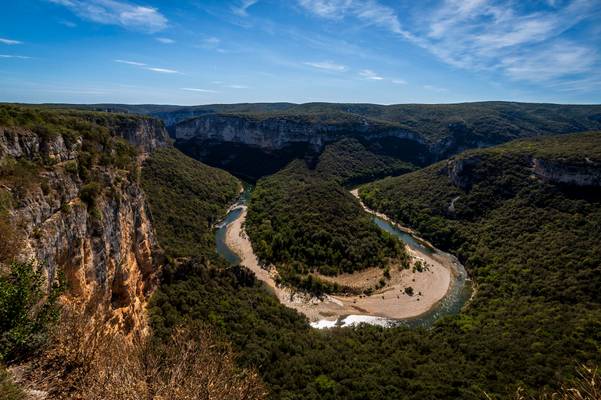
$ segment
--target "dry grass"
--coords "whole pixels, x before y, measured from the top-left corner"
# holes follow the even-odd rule
[[[35,383],[36,388],[46,390],[50,399],[123,400],[197,400],[238,399],[252,400],[266,398],[266,391],[256,372],[236,368],[232,349],[217,346],[210,332],[200,327],[176,330],[168,343],[158,343],[145,339],[126,337],[119,333],[107,333],[102,330],[103,321],[89,322],[79,313],[65,313],[51,347],[31,370],[29,380]]]
[[[7,216],[3,215],[0,209],[0,263],[7,263],[14,259],[17,255],[18,251],[21,247],[21,237],[14,224],[9,220]]]
[[[524,389],[518,388],[512,400],[601,400],[601,378],[597,367],[589,367],[582,365],[577,370],[577,377],[566,384],[562,384],[558,391],[545,391],[536,396],[531,396],[525,393]],[[485,397],[488,400],[494,400],[494,398],[486,394]]]

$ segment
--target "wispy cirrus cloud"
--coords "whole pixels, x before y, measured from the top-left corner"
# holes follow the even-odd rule
[[[28,56],[19,55],[1,54],[0,53],[0,58],[11,59],[32,59],[32,57]]]
[[[151,67],[145,67],[146,70],[159,73],[170,74],[180,74],[180,72],[176,70],[172,69],[165,68]]]
[[[314,15],[334,21],[340,21],[347,18],[356,19],[367,25],[385,29],[414,44],[427,50],[444,62],[458,68],[479,71],[499,71],[512,79],[539,82],[566,79],[574,79],[573,74],[596,73],[601,70],[601,61],[598,44],[601,40],[598,30],[596,37],[577,41],[561,36],[585,20],[592,20],[601,16],[601,2],[588,0],[567,0],[550,4],[546,7],[528,8],[526,4],[509,0],[440,0],[427,10],[416,6],[413,14],[401,14],[396,10],[375,0],[296,0],[300,6]]]
[[[329,19],[338,20],[348,17],[353,17],[368,25],[375,26],[386,29],[394,33],[405,35],[406,33],[402,28],[401,24],[393,8],[381,4],[375,0],[298,0],[299,5],[308,11],[318,16]]]
[[[384,78],[372,70],[368,69],[364,69],[359,72],[359,75],[363,78],[369,80],[374,80],[379,81],[384,80]]]
[[[174,69],[166,68],[162,68],[149,66],[145,63],[141,62],[128,60],[117,59],[113,62],[134,66],[153,72],[168,74],[180,74],[182,73]]]
[[[597,50],[596,50],[567,41],[563,42],[559,41],[550,46],[535,52],[519,53],[513,56],[505,57],[502,61],[502,66],[508,75],[514,78],[533,81],[548,81],[566,74],[573,75],[586,73],[594,68],[595,62],[599,55]]]
[[[118,59],[117,59],[113,61],[116,61],[114,62],[125,64],[137,66],[145,66],[146,64],[144,63],[133,61]]]
[[[235,5],[231,7],[232,12],[237,15],[241,17],[246,17],[248,16],[248,12],[247,10],[252,6],[258,2],[258,0],[241,0]]]
[[[111,25],[117,25],[128,29],[152,33],[160,31],[166,28],[168,23],[167,19],[157,8],[139,5],[123,1],[113,0],[48,0],[49,2],[63,6],[69,9],[79,17],[83,19],[102,24]]]
[[[176,41],[174,39],[163,37],[157,37],[156,40],[157,41],[164,44],[174,44]]]
[[[414,37],[416,43],[426,48],[447,63],[461,68],[480,69],[500,69],[512,77],[529,79],[535,75],[515,73],[517,64],[528,63],[532,69],[536,64],[529,61],[533,58],[540,58],[551,55],[552,49],[561,51],[562,57],[551,57],[541,71],[546,79],[559,77],[573,72],[573,68],[563,61],[573,44],[559,36],[593,14],[595,10],[594,2],[583,0],[568,1],[548,9],[529,12],[519,8],[515,3],[503,1],[481,0],[446,0],[433,12],[417,23],[426,29],[417,30]],[[582,45],[573,48],[572,54],[584,56],[584,61],[587,65],[596,57],[594,49],[586,55],[581,51]],[[601,10],[597,5],[597,13]]]
[[[191,88],[187,87],[185,88],[181,88],[181,90],[193,92],[204,93],[208,93],[206,94],[213,93],[218,93],[217,91],[209,89],[195,88]]]
[[[225,86],[228,88],[235,89],[249,89],[250,87],[246,85],[236,84],[230,84]]]
[[[16,45],[23,44],[23,42],[21,41],[5,38],[0,38],[0,43],[7,45]]]
[[[347,70],[347,66],[340,64],[338,64],[332,61],[322,61],[320,62],[306,62],[303,64],[314,68],[330,71],[341,72]]]

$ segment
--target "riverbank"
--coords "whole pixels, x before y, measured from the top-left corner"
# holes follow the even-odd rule
[[[385,286],[369,295],[344,296],[334,295],[318,298],[294,291],[287,287],[281,287],[276,284],[277,272],[274,267],[268,270],[261,267],[252,249],[251,243],[243,228],[247,210],[245,206],[241,206],[240,215],[226,227],[225,241],[228,247],[239,256],[241,264],[254,272],[258,279],[271,288],[282,304],[301,312],[312,322],[335,321],[347,315],[360,315],[380,317],[388,319],[406,319],[418,316],[430,310],[440,302],[448,292],[453,274],[453,269],[449,260],[434,253],[430,254],[406,247],[412,258],[412,268],[402,270],[397,266],[390,267],[390,278]],[[342,283],[360,279],[372,280],[375,276],[383,274],[381,269],[372,269],[355,276],[341,276],[327,279],[333,281],[338,280]],[[413,264],[419,260],[426,267],[421,272],[413,268]]]

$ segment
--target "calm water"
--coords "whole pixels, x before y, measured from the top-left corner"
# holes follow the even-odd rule
[[[351,315],[342,317],[337,321],[318,320],[310,325],[316,328],[330,328],[336,326],[352,326],[363,323],[386,326],[430,327],[440,318],[459,313],[465,304],[469,301],[473,289],[464,267],[458,261],[454,256],[426,245],[410,234],[399,229],[390,223],[378,217],[373,216],[374,223],[387,232],[397,237],[414,250],[448,259],[453,265],[453,275],[448,293],[440,302],[429,311],[417,317],[401,320],[396,320],[366,315]],[[217,227],[216,236],[216,242],[217,252],[232,264],[239,264],[240,258],[225,244],[225,235],[228,224],[238,218],[242,210],[238,207],[234,207]],[[251,185],[245,185],[245,189],[237,202],[238,206],[245,205],[249,199],[252,189]]]
[[[390,325],[402,325],[412,327],[430,327],[439,319],[445,316],[458,314],[471,297],[473,289],[472,284],[463,265],[454,256],[423,244],[411,235],[397,228],[388,222],[378,217],[373,216],[374,222],[382,229],[398,237],[411,248],[416,250],[425,252],[449,260],[453,266],[453,275],[451,278],[451,285],[447,294],[437,305],[427,312],[419,316],[413,318],[401,320],[389,320]]]
[[[240,261],[240,259],[236,253],[234,252],[226,245],[225,240],[226,231],[228,225],[239,217],[242,211],[242,208],[235,208],[229,212],[225,218],[221,223],[217,225],[216,238],[216,249],[219,254],[226,259],[229,263],[233,265],[237,265]]]
[[[230,264],[235,265],[239,264],[240,260],[237,254],[228,247],[225,242],[225,238],[227,227],[228,225],[239,217],[242,211],[241,207],[235,207],[245,205],[248,201],[253,188],[252,185],[244,183],[244,190],[238,199],[234,207],[217,226],[216,235],[216,252],[226,259]]]

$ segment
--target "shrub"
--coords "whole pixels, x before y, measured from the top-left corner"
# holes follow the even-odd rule
[[[95,206],[97,197],[101,191],[101,185],[97,182],[92,182],[84,185],[81,189],[79,195],[80,198],[89,208],[93,208]]]
[[[45,287],[46,281],[42,272],[34,267],[31,263],[11,263],[8,273],[0,274],[0,359],[10,361],[28,356],[34,350],[40,346],[46,339],[47,327],[58,317],[57,298],[62,288],[61,284],[53,284],[49,294],[46,294]]]
[[[65,165],[65,171],[67,171],[69,173],[74,175],[78,173],[78,165],[76,161],[72,160],[70,161],[68,161]]]

